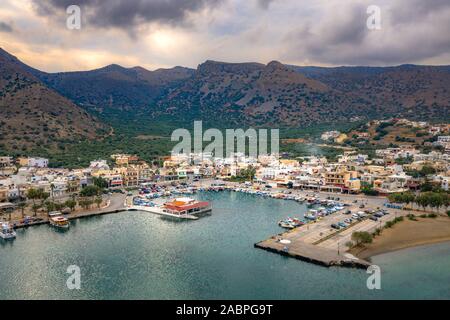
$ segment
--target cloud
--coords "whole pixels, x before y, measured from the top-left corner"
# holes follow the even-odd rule
[[[152,0],[0,0],[0,20],[13,27],[13,32],[1,32],[0,46],[31,65],[47,71],[83,70],[101,67],[106,64],[115,63],[127,66],[141,65],[149,69],[179,65],[194,67],[208,59],[235,62],[252,61],[266,63],[274,59],[288,64],[329,66],[342,65],[393,65],[405,63],[424,64],[450,64],[450,38],[447,31],[450,27],[450,2],[446,0],[376,0],[350,0],[344,1],[314,0]],[[83,21],[81,30],[68,30],[65,26],[66,6],[76,3],[81,7]],[[366,28],[367,6],[377,4],[381,9],[381,30],[370,30]]]
[[[448,52],[450,52],[450,38],[445,30],[450,30],[450,2],[443,0],[433,0],[425,2],[417,0],[398,0],[394,2],[380,1],[381,15],[381,30],[369,30],[366,26],[367,15],[366,8],[372,1],[343,2],[337,5],[330,5],[322,8],[321,14],[302,21],[292,30],[287,32],[284,39],[284,57],[289,60],[306,61],[315,61],[319,64],[338,65],[388,65],[406,63],[418,63],[432,61],[437,57],[447,57],[446,61],[440,61],[448,64]]]
[[[100,27],[115,27],[130,30],[142,24],[154,22],[166,24],[177,25],[185,23],[189,14],[210,8],[214,8],[222,2],[222,0],[110,0],[106,1],[100,0],[77,0],[75,3],[80,6],[83,18],[88,25]],[[73,0],[32,0],[39,15],[47,16],[55,16],[65,12],[66,8],[74,3]]]
[[[268,9],[271,3],[275,1],[276,0],[257,0],[257,2],[260,8],[264,9]]]
[[[4,22],[0,21],[0,32],[4,32],[9,33],[13,32],[13,29],[11,25]]]

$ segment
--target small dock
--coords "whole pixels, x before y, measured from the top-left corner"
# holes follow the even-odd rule
[[[275,238],[271,238],[266,240],[259,242],[254,245],[257,248],[263,249],[268,251],[295,258],[304,261],[327,267],[335,266],[339,266],[356,268],[367,269],[370,263],[352,256],[343,254],[339,254],[333,250],[311,244],[301,241],[294,241],[289,244],[284,244],[280,242]]]

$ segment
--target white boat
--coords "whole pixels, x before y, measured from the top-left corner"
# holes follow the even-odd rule
[[[16,233],[9,223],[2,223],[0,231],[0,237],[3,239],[8,240],[16,238]]]
[[[282,220],[281,219],[278,223],[279,226],[283,228],[290,229],[292,229],[296,227],[294,226],[290,223],[290,222]]]

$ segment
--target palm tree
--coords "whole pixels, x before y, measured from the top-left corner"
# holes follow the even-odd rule
[[[32,200],[33,204],[32,208],[34,212],[34,216],[38,215],[37,214],[37,209],[39,209],[39,208],[36,204],[36,198],[37,200],[39,196],[39,192],[38,189],[30,188],[27,192],[27,198]]]
[[[25,208],[29,205],[24,201],[20,202],[19,202],[17,206],[18,206],[19,209],[21,209],[21,215],[23,219],[24,217],[24,212]]]
[[[41,205],[37,204],[33,204],[32,209],[34,213],[34,216],[37,216],[37,209],[38,211],[41,207]]]

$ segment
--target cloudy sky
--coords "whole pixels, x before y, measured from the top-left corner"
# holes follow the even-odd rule
[[[87,70],[114,63],[129,67],[138,65],[151,69],[180,65],[194,67],[208,59],[232,62],[256,61],[266,63],[274,59],[289,64],[330,66],[341,65],[394,65],[406,63],[427,64],[450,64],[450,0],[309,0],[70,0],[0,0],[0,47],[15,55],[27,63],[42,70],[53,71]],[[66,8],[74,3],[81,8],[82,25],[80,30],[69,30],[66,26]],[[371,30],[366,27],[368,5],[377,5],[381,10],[381,30]]]

